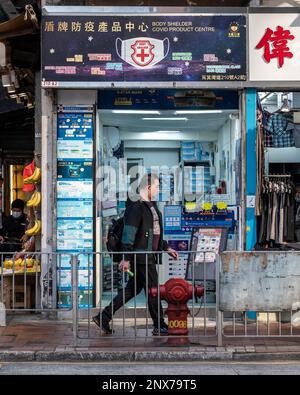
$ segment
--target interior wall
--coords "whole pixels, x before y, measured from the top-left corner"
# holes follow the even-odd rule
[[[142,158],[144,163],[144,167],[159,166],[169,166],[167,167],[177,166],[179,163],[179,149],[162,149],[140,148],[136,149],[132,148],[125,148],[125,156],[128,158]]]
[[[292,147],[286,147],[282,148],[267,148],[266,151],[266,160],[270,163],[300,163],[300,148]]]

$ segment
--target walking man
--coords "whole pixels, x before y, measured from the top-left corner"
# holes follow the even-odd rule
[[[138,200],[134,202],[130,201],[127,206],[124,216],[124,225],[122,237],[122,251],[124,251],[124,260],[121,261],[119,268],[124,271],[131,270],[135,276],[130,278],[125,288],[125,299],[121,289],[110,305],[103,310],[101,319],[100,312],[97,316],[93,317],[93,321],[107,334],[111,334],[110,322],[114,313],[130,300],[136,296],[144,289],[145,293],[152,287],[159,287],[156,265],[161,258],[161,254],[150,253],[146,254],[138,253],[134,259],[134,252],[143,251],[167,251],[174,259],[178,259],[178,252],[169,247],[167,242],[163,240],[163,232],[162,217],[155,201],[155,198],[159,192],[159,180],[157,175],[145,174],[140,183],[140,195]],[[157,297],[153,298],[149,296],[148,299],[149,312],[153,321],[153,335],[168,335],[168,327],[164,320],[162,306]],[[145,279],[148,274],[148,281]]]

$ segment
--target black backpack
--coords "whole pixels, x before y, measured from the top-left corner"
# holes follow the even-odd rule
[[[117,219],[118,220],[113,219],[111,224],[109,227],[107,238],[107,250],[110,252],[116,252],[121,251],[122,245],[122,237],[124,225],[124,218],[122,217]],[[111,254],[112,259],[113,257],[113,262],[120,262],[123,258],[122,254]]]

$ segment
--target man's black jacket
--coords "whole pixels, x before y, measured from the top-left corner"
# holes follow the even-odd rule
[[[136,202],[130,202],[127,206],[124,216],[124,227],[122,237],[122,251],[134,252],[135,251],[153,251],[153,216],[148,202],[140,200]],[[163,240],[163,229],[162,216],[155,202],[152,202],[153,206],[156,210],[159,217],[160,231],[160,237],[158,251],[166,251],[169,246],[167,242]],[[148,264],[161,263],[161,260],[157,258],[162,255],[159,254],[148,254]],[[136,254],[136,264],[146,264],[146,254]],[[131,261],[133,269],[135,260],[134,254],[125,254],[123,259]]]

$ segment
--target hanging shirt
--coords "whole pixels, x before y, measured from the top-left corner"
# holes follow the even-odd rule
[[[290,116],[284,116],[279,113],[275,113],[277,114],[272,114],[265,128],[268,133],[272,136],[272,146],[277,148],[284,147],[288,147],[295,146],[294,135],[294,125]]]

